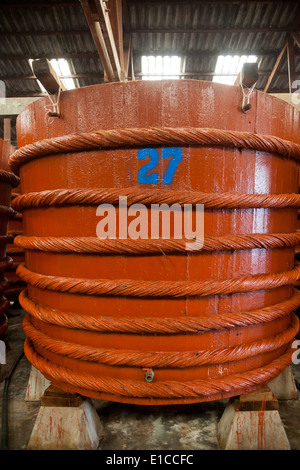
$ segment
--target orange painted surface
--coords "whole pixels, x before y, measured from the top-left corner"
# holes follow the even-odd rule
[[[177,334],[150,333],[146,330],[138,333],[76,329],[40,320],[30,311],[32,331],[26,352],[29,359],[56,385],[64,389],[103,399],[140,404],[164,404],[196,402],[235,395],[260,387],[267,379],[267,373],[274,377],[286,364],[280,357],[287,357],[290,347],[290,340],[283,345],[267,346],[291,327],[293,316],[290,311],[280,317],[254,325]],[[89,87],[62,93],[60,101],[61,117],[50,124],[45,123],[45,99],[41,99],[27,107],[17,120],[18,148],[48,138],[98,130],[160,127],[187,128],[210,128],[239,131],[274,136],[300,144],[300,115],[285,102],[256,91],[252,99],[252,109],[246,114],[241,113],[241,97],[239,88],[192,80],[175,81],[118,83]],[[133,148],[104,149],[54,154],[32,159],[20,166],[21,194],[60,189],[109,189],[136,188],[137,193],[144,189],[209,193],[262,194],[278,195],[298,192],[298,166],[295,159],[268,152],[214,146],[182,145],[182,158],[171,184],[138,184],[138,171],[145,162],[136,158],[140,145]],[[26,249],[25,262],[27,269],[48,281],[47,275],[56,279],[113,280],[188,282],[232,280],[259,275],[273,275],[293,270],[295,246],[282,248],[180,253],[131,254],[71,253]],[[40,306],[72,316],[113,319],[134,318],[174,321],[194,318],[198,321],[225,313],[251,311],[289,301],[293,294],[293,287],[288,282],[282,286],[223,295],[171,296],[150,296],[86,294],[35,286],[28,283],[28,297]],[[220,237],[232,234],[289,234],[297,231],[297,207],[269,208],[257,209],[204,209],[205,237]],[[99,219],[96,215],[96,205],[73,205],[67,206],[25,208],[22,214],[25,237],[96,237],[96,227]],[[154,382],[146,383],[144,368],[129,361],[128,365],[108,364],[103,360],[81,359],[80,354],[86,349],[113,351],[140,353],[142,357],[153,352],[178,353],[177,357],[186,353],[201,354],[240,347],[244,350],[253,344],[254,352],[242,359],[234,359],[234,355],[226,362],[211,364],[211,357],[206,365],[181,367],[154,366]],[[165,172],[169,161],[161,161],[155,170],[161,175]],[[50,340],[48,348],[39,344],[39,332]],[[234,377],[242,372],[242,385],[234,387]],[[51,350],[51,338],[62,342],[56,351]],[[255,385],[250,385],[246,378],[253,373],[256,378]]]

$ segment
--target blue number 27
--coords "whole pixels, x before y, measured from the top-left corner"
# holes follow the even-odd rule
[[[137,157],[139,160],[143,160],[147,157],[150,157],[150,161],[141,167],[138,172],[138,183],[143,184],[157,184],[159,181],[159,174],[156,172],[148,173],[152,170],[155,169],[159,162],[159,154],[157,150],[153,148],[145,148],[138,151]],[[163,184],[169,185],[172,183],[175,172],[177,167],[182,159],[182,148],[162,148],[162,159],[167,159],[171,156],[172,157],[163,177]]]

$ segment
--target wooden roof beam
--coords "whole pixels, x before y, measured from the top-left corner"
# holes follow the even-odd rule
[[[164,34],[168,33],[175,34],[187,34],[185,33],[194,34],[208,34],[212,33],[215,34],[219,33],[223,34],[236,33],[242,34],[240,33],[286,33],[292,31],[292,27],[286,26],[288,27],[275,27],[249,28],[245,27],[245,28],[190,28],[135,28],[131,30],[132,33],[153,34]]]
[[[106,5],[103,0],[80,0],[91,32],[104,69],[104,75],[108,81],[121,81],[121,67],[117,49]]]
[[[57,37],[62,36],[72,35],[70,36],[79,35],[90,35],[90,31],[87,29],[83,29],[85,30],[78,30],[50,31],[10,31],[0,32],[0,38],[21,37],[37,37],[41,36],[42,37],[53,36]]]
[[[287,39],[280,53],[277,58],[274,66],[272,70],[266,85],[264,89],[264,92],[267,93],[271,84],[272,81],[276,73],[281,62],[285,52],[286,52],[288,46]]]
[[[108,12],[112,30],[112,34],[115,42],[117,52],[119,59],[121,69],[124,77],[124,49],[123,26],[123,7],[122,0],[109,0],[109,10]]]
[[[122,5],[121,0],[115,0],[113,7],[108,10],[106,4],[105,0],[94,0],[99,18],[99,22],[107,49],[111,62],[115,77],[115,81],[120,81],[124,78],[122,75],[121,62],[120,57],[118,53],[118,46],[122,51],[123,56],[123,37],[120,31],[122,31]],[[112,17],[114,26],[118,32],[113,33],[112,25],[109,17]],[[115,37],[118,39],[116,43]]]
[[[259,0],[240,0],[236,1],[232,0],[214,0],[210,1],[204,0],[193,0],[188,2],[188,4],[193,6],[200,5],[237,5],[241,4],[254,5],[258,4],[262,5],[267,4],[273,4],[284,3],[288,4],[295,3],[295,0],[285,0],[283,3],[283,0],[271,0],[267,1]],[[181,5],[186,6],[187,4],[186,0],[176,1],[178,0],[142,0],[144,1],[138,0],[127,0],[130,5],[135,5],[140,6],[142,2],[142,4],[147,6],[176,5]]]
[[[300,49],[300,35],[296,33],[291,33],[292,36],[295,42]]]
[[[83,9],[96,47],[106,75],[110,81],[113,81],[115,78],[113,69],[102,32],[99,23],[95,19],[95,4],[93,1],[85,0],[80,0]]]
[[[292,36],[288,34],[287,44],[287,48],[288,66],[288,70],[289,88],[291,94],[292,92],[293,84],[295,80],[296,76],[295,65],[295,55],[294,40]]]
[[[58,75],[59,79],[65,79],[69,78],[76,79],[96,79],[103,80],[103,72],[102,74],[96,73],[80,73],[78,74]],[[38,78],[34,75],[28,75],[6,76],[1,76],[1,73],[0,75],[0,80],[5,81],[16,81],[31,80],[35,80]]]

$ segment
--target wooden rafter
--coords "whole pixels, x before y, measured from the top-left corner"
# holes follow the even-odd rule
[[[276,73],[284,55],[287,49],[287,41],[286,41],[280,53],[277,58],[274,66],[271,72],[268,80],[266,85],[264,89],[264,92],[268,92],[269,88],[274,77]]]
[[[295,80],[295,74],[296,76],[295,69],[295,54],[294,41],[293,37],[289,34],[287,41],[287,47],[288,67],[288,71],[289,87],[290,93],[292,92],[293,84]]]
[[[124,59],[123,54],[124,56],[123,32],[123,9],[122,0],[109,0],[109,17],[111,25],[112,31],[112,35],[113,35],[122,71],[123,71],[124,67]]]
[[[78,79],[92,79],[99,80],[99,82],[103,82],[103,76],[101,76],[97,73],[88,73],[84,74],[77,74],[59,75],[59,79],[65,79],[69,78]],[[17,81],[32,80],[36,80],[36,76],[32,75],[5,76],[0,76],[0,80],[5,81]],[[217,74],[214,72],[207,72],[181,72],[174,74],[177,76],[188,77],[186,76],[205,77],[211,77]],[[259,77],[269,76],[271,74],[268,72],[259,72]],[[136,76],[138,77],[147,75],[152,76],[156,74],[151,73],[147,74],[143,73],[137,73]],[[128,73],[130,73],[130,64],[131,60],[129,55],[127,64],[128,68]],[[278,72],[276,76],[282,76],[280,77],[286,76],[286,72]],[[231,76],[225,73],[219,73],[218,76]],[[161,76],[159,73],[156,75]],[[232,76],[235,75],[237,74],[232,74]]]
[[[49,30],[45,31],[10,31],[0,32],[0,38],[13,37],[37,37],[42,36],[40,37],[55,36],[66,36],[71,35],[69,36],[80,35],[90,35],[90,31],[87,29],[84,29],[80,30],[73,30],[53,31]]]
[[[109,13],[103,0],[80,0],[91,32],[104,69],[105,76],[108,81],[120,81],[122,77],[120,61],[109,17]]]
[[[96,79],[101,81],[103,78],[103,73],[102,75],[98,73],[80,73],[78,74],[73,74],[59,75],[57,76],[61,79],[70,79],[68,78],[77,79]],[[31,80],[35,80],[38,78],[34,75],[26,75],[6,76],[2,76],[0,73],[0,80],[5,81],[18,81]]]
[[[22,3],[14,1],[7,1],[6,3],[0,2],[0,9],[21,8],[39,8],[60,7],[75,7],[80,6],[79,1],[70,0],[69,2],[65,1],[55,1],[50,3],[37,1],[33,2],[26,2]],[[197,5],[218,5],[222,4],[227,5],[246,4],[253,5],[260,4],[264,5],[269,4],[283,3],[283,0],[238,0],[240,1],[232,0],[211,0],[213,1],[205,0],[193,0],[188,3],[194,6]],[[179,1],[175,0],[151,0],[128,0],[128,3],[134,5],[139,5],[142,3],[147,6],[160,5],[186,5],[186,1],[184,0]],[[295,0],[285,0],[284,3],[289,4],[295,3]]]
[[[281,52],[276,50],[268,51],[251,49],[253,50],[246,49],[242,50],[232,50],[228,49],[212,50],[205,50],[186,51],[178,49],[176,51],[176,55],[184,55],[187,57],[212,57],[222,55],[254,55],[264,57],[269,57],[276,56]],[[19,61],[23,60],[49,58],[49,60],[62,58],[69,59],[99,58],[98,52],[80,52],[70,53],[66,52],[58,54],[53,51],[49,51],[48,53],[38,54],[1,54],[0,60],[12,60]],[[300,48],[300,36],[295,33],[291,33],[295,40],[295,42]],[[151,50],[148,55],[161,55],[162,51],[160,50]],[[135,58],[146,54],[145,52],[139,51],[134,51]],[[175,55],[173,51],[167,50],[162,53],[165,55]],[[300,56],[300,51],[295,51],[296,56]]]
[[[295,42],[300,49],[300,35],[296,33],[291,33],[292,36]]]
[[[214,0],[210,1],[204,0],[193,0],[188,2],[191,6],[202,5],[234,5],[241,4],[254,5],[258,4],[262,5],[267,4],[274,4],[283,3],[283,0],[271,0],[267,1],[259,0],[241,0],[237,1],[231,0]],[[179,1],[177,0],[127,0],[129,4],[136,5],[141,5],[142,2],[145,6],[166,5],[181,5],[186,6],[187,2],[184,0]],[[295,3],[295,0],[285,0],[284,3],[288,4]]]
[[[80,0],[83,9],[96,47],[106,75],[111,82],[115,79],[114,73],[109,55],[107,49],[101,28],[100,27],[99,22],[95,21],[95,14],[96,16],[95,8],[95,4],[88,0]]]
[[[209,33],[215,34],[220,33],[224,34],[231,33],[249,33],[281,33],[290,32],[292,28],[288,27],[277,27],[247,28],[186,28],[136,28],[132,29],[132,33],[163,34],[169,33],[174,34],[187,34],[185,33],[194,34],[211,34]]]
[[[122,0],[123,18],[123,25],[124,47],[124,73],[126,78],[134,79],[133,62],[132,38],[131,33],[129,17],[128,6],[127,0]]]

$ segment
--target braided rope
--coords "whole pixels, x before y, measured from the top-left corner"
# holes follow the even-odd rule
[[[150,281],[123,279],[119,280],[73,278],[42,275],[28,270],[24,265],[20,265],[17,270],[18,276],[28,284],[41,289],[60,292],[67,292],[71,294],[80,294],[101,296],[102,295],[125,296],[142,297],[146,296],[157,297],[174,297],[197,296],[220,295],[271,289],[295,283],[300,277],[300,262],[290,271],[273,274],[256,275],[249,277],[245,277],[222,280],[186,281]]]
[[[5,205],[0,205],[0,216],[8,217],[10,218],[14,218],[16,214],[12,207],[4,206]]]
[[[9,285],[5,291],[5,295],[10,298],[10,297],[17,296],[21,293],[24,288],[24,286],[23,284],[19,285],[17,280],[15,281],[11,281]]]
[[[150,239],[146,240],[140,239],[135,240],[129,239],[109,239],[103,240],[93,237],[33,237],[17,236],[14,241],[15,250],[21,253],[24,249],[31,250],[38,250],[46,252],[59,253],[126,253],[130,254],[143,253],[165,253],[180,252],[184,253],[189,251],[186,244],[186,240],[164,239],[155,240]],[[283,234],[261,234],[229,235],[221,237],[214,237],[206,236],[201,251],[205,252],[231,250],[238,250],[278,248],[291,248],[300,244],[300,233],[285,233]]]
[[[13,208],[19,212],[29,208],[80,205],[98,205],[102,203],[107,203],[114,204],[118,203],[120,197],[127,197],[128,204],[141,203],[146,205],[155,204],[179,204],[183,206],[185,204],[204,204],[205,208],[226,208],[231,209],[254,208],[273,208],[300,207],[300,194],[258,194],[210,193],[154,189],[123,188],[119,189],[114,188],[96,189],[60,189],[29,193],[16,197],[12,202]]]
[[[167,352],[141,351],[98,348],[79,344],[75,344],[48,336],[35,328],[27,316],[23,321],[23,328],[26,335],[34,345],[42,348],[54,353],[74,359],[115,366],[143,367],[158,368],[177,368],[198,367],[204,365],[210,365],[221,364],[241,360],[279,349],[284,345],[291,342],[297,333],[299,328],[299,319],[293,314],[291,321],[291,325],[284,331],[270,338],[266,338],[246,344],[242,344],[234,347],[210,350],[189,351]]]
[[[186,317],[182,318],[170,317],[165,317],[141,318],[132,316],[128,317],[119,317],[115,318],[101,315],[97,316],[88,315],[88,314],[81,315],[74,312],[70,313],[46,307],[35,302],[29,298],[26,288],[20,293],[19,301],[22,307],[35,318],[43,322],[69,328],[108,333],[152,334],[195,334],[203,332],[241,327],[246,327],[264,324],[288,315],[299,307],[300,303],[300,292],[295,288],[292,297],[286,301],[273,305],[250,311],[212,314],[204,317]]]
[[[0,245],[6,245],[12,243],[13,243],[14,239],[14,237],[13,236],[9,234],[10,235],[1,235],[0,238]]]
[[[70,152],[78,152],[90,150],[100,150],[112,148],[121,148],[128,147],[174,145],[187,146],[191,145],[204,146],[215,146],[263,151],[271,153],[276,153],[288,157],[300,158],[300,146],[292,142],[284,140],[278,137],[265,135],[259,135],[249,132],[232,131],[209,128],[179,128],[154,127],[150,128],[139,128],[108,130],[100,130],[87,133],[80,133],[47,139],[27,145],[19,149],[10,157],[9,162],[11,169],[17,174],[20,166],[34,158],[54,154],[64,154]]]
[[[0,316],[2,316],[8,309],[10,305],[10,301],[4,297],[2,296],[1,295],[0,302]]]
[[[30,340],[27,337],[24,347],[25,353],[28,359],[47,379],[61,382],[90,390],[109,393],[111,395],[124,396],[137,398],[141,397],[150,398],[193,398],[206,397],[212,400],[214,395],[225,393],[233,395],[238,391],[245,390],[259,384],[264,384],[269,382],[287,367],[291,362],[292,349],[288,347],[284,354],[274,360],[270,363],[262,367],[239,373],[212,379],[204,379],[192,381],[182,382],[175,381],[146,383],[141,381],[126,380],[116,379],[108,377],[95,376],[91,374],[74,371],[51,362],[44,358],[36,352]]]
[[[8,327],[8,319],[6,315],[4,314],[3,314],[0,319],[0,337],[5,333]]]
[[[12,246],[7,246],[6,248],[6,252],[11,255],[20,255],[24,254],[24,249],[20,247],[15,245],[15,244],[10,245]]]
[[[6,277],[2,278],[0,276],[0,295],[4,293],[8,285],[8,281]]]
[[[13,263],[13,259],[9,256],[5,256],[7,257],[2,261],[0,261],[0,272],[10,268],[11,267]]]
[[[4,170],[0,169],[0,182],[3,182],[8,183],[13,187],[15,187],[19,185],[20,181],[18,177],[12,173]]]

